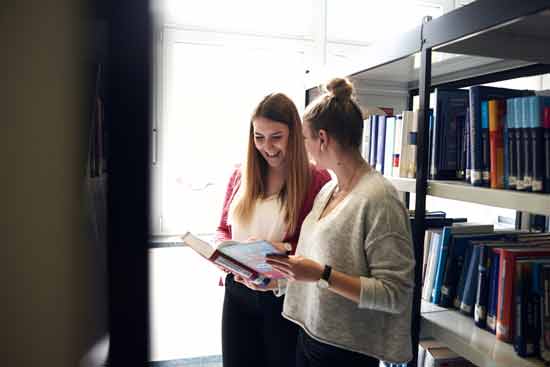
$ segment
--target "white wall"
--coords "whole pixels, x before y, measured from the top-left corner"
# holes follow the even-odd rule
[[[84,108],[83,62],[85,58],[85,46],[80,27],[86,14],[81,13],[80,2],[72,0],[59,0],[46,2],[17,0],[2,8],[0,19],[0,42],[2,46],[0,96],[0,136],[2,179],[0,220],[2,232],[2,253],[0,257],[0,288],[2,293],[0,307],[0,353],[2,366],[76,366],[97,325],[90,291],[93,272],[90,247],[84,236],[83,187],[87,118]]]

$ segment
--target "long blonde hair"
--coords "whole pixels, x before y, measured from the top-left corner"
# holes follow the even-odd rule
[[[291,99],[282,93],[274,93],[265,97],[259,104],[252,115],[250,123],[247,157],[242,170],[240,193],[232,204],[230,210],[233,217],[245,223],[250,221],[252,216],[255,202],[266,197],[266,181],[268,169],[268,164],[255,147],[253,121],[258,118],[263,117],[287,125],[289,129],[289,135],[286,156],[286,165],[287,169],[285,182],[279,194],[279,199],[285,212],[285,221],[288,225],[287,233],[292,233],[296,230],[300,210],[308,189],[311,178],[307,154],[305,147],[301,126],[301,120],[295,105]]]

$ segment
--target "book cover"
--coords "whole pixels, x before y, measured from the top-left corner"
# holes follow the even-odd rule
[[[233,241],[225,241],[220,243],[216,248],[209,243],[192,234],[188,231],[182,238],[183,243],[191,248],[200,255],[206,259],[230,272],[241,276],[244,278],[257,284],[266,284],[271,279],[282,279],[286,276],[272,268],[266,261],[265,256],[272,253],[286,254],[279,250],[272,244],[266,241],[241,242]]]

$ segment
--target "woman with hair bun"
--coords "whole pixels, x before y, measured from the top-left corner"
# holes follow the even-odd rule
[[[315,199],[312,210],[303,222],[296,254],[287,258],[268,257],[268,262],[290,277],[285,291],[286,297],[283,310],[284,317],[300,326],[297,348],[297,367],[345,366],[378,367],[380,361],[404,363],[412,359],[411,327],[412,297],[415,265],[408,212],[399,199],[393,185],[378,172],[370,167],[360,154],[363,120],[360,109],[352,97],[353,87],[349,80],[338,78],[330,81],[326,87],[326,91],[308,106],[303,117],[303,133],[307,150],[319,167],[332,170],[337,178],[324,185]]]
[[[244,165],[235,170],[228,184],[220,222],[217,231],[217,241],[230,240],[246,241],[251,238],[270,241],[294,254],[302,222],[311,209],[315,196],[330,177],[326,170],[320,170],[308,162],[299,114],[291,99],[282,93],[274,93],[265,97],[255,109],[250,122],[248,149]],[[295,360],[297,326],[280,316],[284,299],[276,296],[278,282],[272,280],[264,286],[257,286],[229,273],[226,277],[222,321],[222,355],[224,367],[264,366],[269,367],[293,367]]]

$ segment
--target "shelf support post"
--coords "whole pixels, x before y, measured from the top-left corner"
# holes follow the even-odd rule
[[[421,64],[419,72],[419,99],[418,122],[418,130],[416,139],[417,149],[416,187],[415,210],[413,229],[413,241],[415,252],[416,267],[415,270],[415,286],[413,298],[412,321],[412,332],[413,360],[407,365],[410,367],[416,367],[417,362],[419,336],[420,332],[421,310],[422,263],[423,259],[423,245],[426,226],[425,217],[426,205],[427,182],[429,167],[428,157],[429,127],[429,112],[431,80],[431,65],[432,49],[428,47],[424,47],[426,41],[422,38],[421,53]]]

